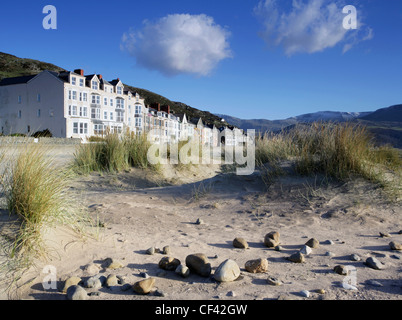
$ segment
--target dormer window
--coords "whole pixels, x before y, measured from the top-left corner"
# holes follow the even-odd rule
[[[118,86],[117,89],[117,94],[121,95],[122,93],[122,87]]]
[[[71,80],[72,85],[76,85],[76,77],[72,77]]]
[[[84,79],[80,78],[82,79],[79,79],[79,85],[80,87],[84,87]]]
[[[92,89],[94,90],[98,90],[98,82],[95,80],[93,80],[92,83]]]

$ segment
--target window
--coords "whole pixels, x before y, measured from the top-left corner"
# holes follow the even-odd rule
[[[79,92],[79,101],[82,101],[82,92]]]
[[[80,134],[88,134],[88,124],[86,123],[81,123],[79,124],[80,128]]]
[[[37,94],[37,102],[40,102],[41,101],[41,97],[40,94]]]
[[[124,107],[124,100],[122,99],[116,99],[116,108],[120,108],[123,109]]]
[[[37,111],[37,117],[39,118],[41,115],[41,111],[39,108]]]
[[[21,118],[22,116],[22,112],[20,109],[18,112],[18,118]]]
[[[111,97],[110,102],[110,106],[113,106],[113,99]]]
[[[94,90],[98,90],[98,82],[95,80],[93,80],[92,83],[92,89]]]
[[[104,105],[107,106],[108,102],[107,104],[108,100],[105,96],[104,101]]]
[[[113,122],[114,118],[114,113],[112,112],[110,112],[110,120],[112,120]]]
[[[68,92],[68,99],[71,100],[72,98],[72,92],[70,89]]]
[[[72,100],[77,100],[77,91],[72,91]]]
[[[76,77],[72,77],[71,80],[72,85],[76,85]]]
[[[72,116],[77,116],[77,106],[73,106],[69,105],[69,115]]]
[[[116,114],[116,121],[119,122],[123,122],[124,120],[123,112],[119,112],[119,110]]]
[[[73,125],[73,134],[78,134],[78,122],[74,122]]]
[[[80,108],[80,116],[83,117],[87,117],[88,115],[87,107],[85,106],[81,107]]]
[[[107,92],[107,88],[108,89],[106,85],[104,85],[104,91]]]
[[[104,111],[104,120],[107,120],[108,116],[108,112],[106,111]]]
[[[99,106],[100,102],[100,96],[98,95],[92,95],[92,104],[98,104]]]
[[[135,118],[135,126],[137,127],[141,127],[142,125],[142,118]]]
[[[135,114],[141,114],[142,110],[141,106],[140,105],[136,105],[135,108]]]
[[[84,87],[84,79],[79,79],[79,85],[80,87]]]
[[[121,95],[122,93],[122,87],[118,86],[117,89],[117,94]]]
[[[84,92],[83,95],[83,101],[86,102],[87,102],[88,98],[87,97],[87,93]]]
[[[92,108],[91,111],[91,118],[94,119],[100,119],[100,108]]]
[[[94,133],[97,135],[102,135],[104,132],[104,125],[100,124],[95,124],[94,127]]]

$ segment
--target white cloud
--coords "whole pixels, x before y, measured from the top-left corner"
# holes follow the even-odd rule
[[[359,28],[356,30],[348,30],[343,27],[343,19],[347,16],[341,11],[346,4],[341,0],[293,0],[290,9],[286,13],[283,9],[285,3],[281,1],[281,8],[278,0],[263,0],[254,8],[255,13],[261,20],[264,26],[261,36],[268,45],[282,46],[286,55],[290,56],[299,53],[311,53],[320,52],[333,47],[340,43],[344,44],[343,52],[350,50],[353,46],[362,41],[368,40],[372,38],[372,30],[363,24],[358,13],[358,22]]]
[[[194,74],[202,76],[209,75],[221,60],[231,57],[228,39],[230,35],[226,29],[216,24],[212,18],[203,14],[199,15],[179,14],[173,14],[162,18],[155,22],[144,21],[144,25],[141,31],[137,31],[132,29],[123,35],[121,40],[121,49],[126,50],[135,58],[138,64],[152,70],[157,70],[167,75],[188,74]]]

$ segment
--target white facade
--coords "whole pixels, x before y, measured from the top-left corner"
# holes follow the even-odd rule
[[[79,138],[86,142],[89,137],[103,135],[109,132],[121,133],[128,130],[137,134],[152,132],[152,140],[167,143],[172,143],[198,136],[202,144],[217,145],[221,143],[218,130],[204,125],[201,118],[195,123],[187,119],[186,115],[175,115],[170,112],[170,107],[163,111],[158,105],[158,110],[146,106],[144,100],[139,95],[124,88],[124,84],[118,79],[108,82],[100,75],[84,75],[84,71],[79,69],[72,72],[66,72],[60,73],[45,71],[33,76],[4,79],[0,82],[0,121],[1,133],[7,135],[15,133],[31,135],[38,131],[49,130],[54,137],[69,138]],[[225,143],[235,144],[235,139],[228,139]],[[226,128],[225,133],[233,131]]]

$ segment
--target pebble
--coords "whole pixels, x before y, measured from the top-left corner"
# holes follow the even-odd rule
[[[147,248],[146,253],[149,255],[154,255],[155,253],[155,247],[152,247],[148,249]]]
[[[380,232],[379,233],[381,237],[391,237],[391,235],[389,233],[385,232],[386,233]]]
[[[276,231],[273,231],[265,235],[264,240],[264,245],[268,247],[269,248],[273,248],[279,245],[280,233]]]
[[[312,250],[311,247],[310,247],[306,245],[305,245],[300,249],[300,253],[301,253],[306,256],[310,254],[311,252],[312,254]]]
[[[369,267],[373,269],[379,270],[384,269],[385,266],[377,259],[373,257],[369,257],[368,259],[367,257],[365,264]]]
[[[315,291],[319,294],[325,294],[326,293],[325,289],[318,289]]]
[[[205,223],[204,222],[202,219],[198,218],[196,222],[197,225],[201,225]]]
[[[68,278],[65,282],[63,290],[63,293],[66,293],[69,287],[72,286],[78,285],[83,280],[79,277],[73,276],[69,278]]]
[[[219,265],[214,274],[214,278],[216,281],[223,282],[230,282],[236,280],[240,275],[240,269],[236,262],[234,261],[235,260],[227,259]]]
[[[309,246],[311,248],[318,248],[319,246],[319,241],[317,239],[313,238],[312,238],[306,242],[305,245]]]
[[[342,285],[343,288],[347,290],[351,290],[356,291],[358,290],[357,287],[352,285],[345,282],[343,282]]]
[[[171,257],[167,256],[169,257],[164,257],[160,260],[158,265],[159,265],[160,268],[169,271],[173,271],[182,263],[178,259]]]
[[[95,276],[88,278],[85,284],[86,288],[89,288],[98,289],[102,287],[102,283],[99,277],[98,276]]]
[[[125,267],[124,266],[119,260],[117,260],[110,258],[108,258],[104,260],[105,268],[113,270],[121,268]]]
[[[168,255],[169,255],[171,251],[170,246],[166,246],[164,247],[163,248],[162,253]]]
[[[132,287],[132,285],[128,283],[125,283],[121,288],[122,291],[127,291],[131,289]]]
[[[274,247],[274,250],[277,251],[281,251],[284,249],[279,245],[278,245]]]
[[[250,260],[245,263],[245,268],[248,272],[253,273],[264,273],[268,271],[268,261],[267,259],[259,258],[260,259]]]
[[[69,287],[67,291],[67,299],[70,300],[86,300],[88,299],[88,295],[85,289],[78,285],[73,285]]]
[[[235,292],[233,291],[229,291],[227,294],[228,297],[236,297],[237,296]]]
[[[335,266],[333,270],[334,270],[334,272],[340,275],[348,275],[349,272],[347,268],[343,265],[339,265]]]
[[[389,244],[391,250],[396,250],[401,251],[402,249],[402,245],[399,243],[393,241],[389,243]]]
[[[298,252],[296,253],[295,253],[288,257],[287,259],[292,262],[297,263],[303,263],[305,262],[305,258],[303,254],[299,252]]]
[[[106,282],[106,287],[108,287],[117,286],[118,284],[118,279],[116,275],[111,274],[107,277]]]
[[[145,272],[140,272],[139,276],[143,278],[149,278],[149,275]]]
[[[278,286],[282,285],[282,281],[276,278],[272,277],[268,277],[267,280],[268,284],[275,286]]]
[[[334,241],[330,240],[327,240],[323,242],[323,244],[328,245],[334,245]]]
[[[249,247],[249,246],[247,242],[244,238],[235,238],[233,241],[233,246],[236,248],[244,249],[248,249]]]
[[[99,266],[93,263],[89,264],[84,267],[84,271],[88,274],[90,275],[94,275],[98,273],[99,273],[100,269]]]
[[[211,264],[210,264],[208,259],[205,254],[201,253],[197,253],[195,254],[191,254],[187,256],[185,262],[186,262],[186,266],[193,272],[203,277],[209,277],[211,273]]]
[[[327,251],[325,255],[330,257],[334,257],[335,255],[333,252]]]
[[[184,278],[187,278],[190,274],[190,270],[187,266],[181,265],[180,265],[176,268],[175,273],[177,274]]]
[[[301,292],[300,290],[300,295],[304,297],[309,298],[310,296],[310,292],[307,290],[302,290]]]
[[[356,254],[352,254],[350,257],[351,260],[354,261],[361,261],[361,257],[360,256]]]
[[[151,292],[152,289],[155,283],[155,279],[153,278],[149,278],[136,282],[133,286],[133,290],[137,293],[145,295]]]

